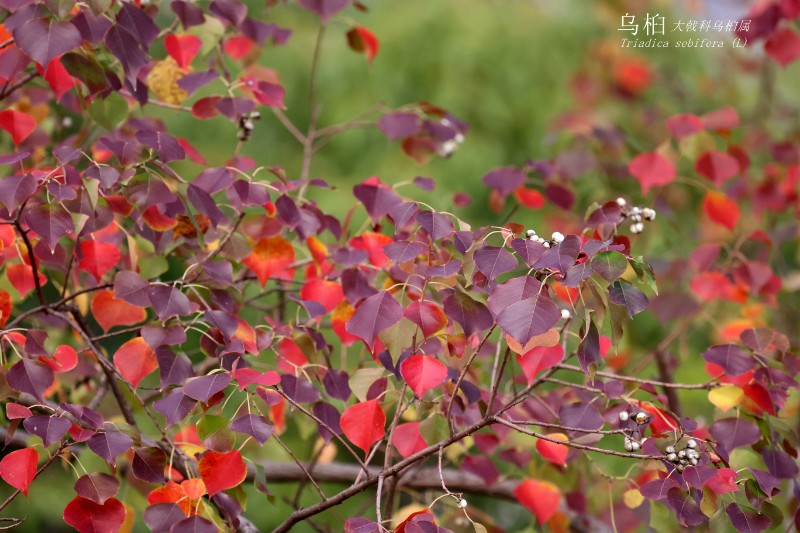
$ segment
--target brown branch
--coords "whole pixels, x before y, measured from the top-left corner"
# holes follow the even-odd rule
[[[26,76],[16,83],[4,89],[0,96],[0,101],[8,97],[16,91],[38,76],[38,72],[34,70]]]
[[[719,383],[709,382],[697,384],[692,384],[674,383],[663,381],[654,380],[616,374],[602,371],[597,371],[595,375],[607,378],[659,387],[676,389],[695,390],[706,390],[718,387]],[[575,372],[584,373],[580,367],[561,363],[552,368]]]
[[[28,230],[22,228],[20,221],[24,207],[24,204],[20,209],[19,213],[15,219],[14,224],[19,234],[20,234],[27,249],[27,253],[31,268],[37,297],[41,306],[46,306],[46,301],[44,297],[41,284],[39,278],[39,272],[32,244],[28,235]]]
[[[471,355],[464,367],[461,371],[457,380],[456,381],[453,393],[450,399],[446,413],[446,417],[451,437],[454,434],[455,430],[451,417],[454,400],[458,393],[459,388],[463,380],[470,368],[475,358],[482,348],[484,344],[491,335],[496,327],[494,323],[492,326],[483,338],[476,349]]]
[[[657,366],[660,380],[664,383],[670,383],[674,382],[672,370],[666,352],[658,350],[655,353],[655,359]],[[682,411],[680,402],[675,388],[671,387],[663,387],[667,400],[667,402],[671,410],[678,415],[679,420],[682,416]]]

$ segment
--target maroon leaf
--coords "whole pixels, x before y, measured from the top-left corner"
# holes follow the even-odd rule
[[[298,403],[312,403],[316,401],[320,398],[320,392],[314,387],[312,383],[304,379],[298,378],[292,375],[281,375],[281,387],[289,398]]]
[[[649,300],[645,294],[628,282],[622,280],[618,280],[608,287],[610,301],[618,305],[624,305],[630,318],[646,309],[649,304]]]
[[[215,394],[225,389],[231,381],[231,375],[227,372],[219,373],[197,377],[189,380],[183,388],[183,392],[189,397],[199,401],[206,402]]]
[[[503,247],[487,246],[479,249],[474,252],[474,257],[477,268],[491,281],[495,279],[498,275],[505,273],[517,267],[518,263],[517,259]]]
[[[58,240],[69,232],[75,231],[72,216],[57,204],[42,204],[34,208],[25,212],[25,223],[40,236],[47,244],[51,251],[54,251]]]
[[[345,326],[347,332],[364,340],[371,349],[379,333],[399,322],[403,315],[403,309],[399,302],[387,291],[382,291],[367,298],[358,305],[354,314]]]
[[[589,403],[580,402],[562,405],[559,411],[559,417],[561,422],[566,426],[588,430],[596,430],[600,428],[604,425],[603,419],[594,406]]]
[[[143,518],[145,523],[152,533],[169,533],[172,526],[187,517],[178,505],[174,503],[156,503],[146,508],[143,514]]]
[[[642,495],[649,499],[656,500],[662,500],[666,498],[669,490],[675,488],[679,488],[679,484],[674,478],[664,478],[650,481],[642,485],[639,489]]]
[[[141,307],[150,307],[150,302],[149,295],[150,284],[137,273],[130,271],[120,271],[116,276],[114,280],[114,293],[115,297],[123,300],[133,305]]]
[[[181,385],[188,379],[193,376],[194,372],[192,367],[191,360],[183,353],[176,355],[169,349],[161,347],[156,350],[156,354],[159,370],[161,387],[163,389],[170,385]]]
[[[428,247],[421,243],[416,241],[401,240],[387,245],[383,248],[384,252],[389,259],[397,263],[401,263],[413,260],[425,253],[428,249]]]
[[[755,424],[739,417],[722,419],[717,421],[709,428],[710,434],[719,442],[723,444],[726,450],[731,451],[738,447],[751,445],[756,443],[761,437],[761,432]]]
[[[153,408],[164,416],[169,426],[179,422],[188,415],[195,406],[197,402],[185,394],[181,388],[175,389],[163,398],[153,403]]]
[[[0,204],[4,206],[10,213],[14,213],[21,203],[27,200],[36,190],[38,185],[36,179],[30,174],[25,175],[9,176],[0,178]]]
[[[729,375],[740,375],[750,370],[756,365],[752,355],[738,345],[730,344],[712,346],[702,354],[706,361],[719,365]]]
[[[155,131],[143,130],[136,133],[136,139],[142,144],[154,150],[163,163],[185,159],[186,154],[184,149],[175,138],[163,132]]]
[[[137,78],[140,71],[148,62],[148,56],[139,44],[136,38],[126,29],[119,25],[113,25],[105,35],[104,42],[109,51],[120,61],[127,79],[135,90],[138,83]]]
[[[443,301],[443,308],[447,317],[456,322],[462,327],[466,336],[470,336],[474,334],[479,333],[491,327],[494,322],[492,315],[485,305],[473,299],[465,293],[456,291],[447,296]]]
[[[315,13],[326,23],[330,18],[332,16],[346,8],[351,2],[351,0],[299,0],[300,5],[306,9]]]
[[[766,494],[768,498],[771,498],[780,492],[781,481],[767,472],[753,468],[749,468],[754,478],[763,492]]]
[[[160,320],[166,321],[169,317],[187,315],[192,312],[192,307],[188,298],[178,289],[168,285],[154,284],[149,288],[148,295],[151,304]]]
[[[708,520],[708,518],[694,501],[691,495],[683,492],[680,488],[671,488],[667,494],[667,503],[675,512],[680,524],[685,527],[689,527],[698,525]]]
[[[17,391],[30,394],[39,400],[43,400],[43,393],[54,383],[54,374],[51,368],[43,362],[26,359],[22,359],[13,365],[6,374],[5,378],[11,388]]]
[[[596,325],[590,319],[588,330],[580,344],[577,351],[577,357],[581,367],[584,372],[588,372],[589,365],[601,360],[599,334]]]
[[[77,495],[90,500],[101,505],[107,500],[117,494],[120,484],[116,477],[103,473],[90,473],[80,477],[74,484],[74,489]]]
[[[235,419],[231,423],[230,430],[234,432],[243,433],[253,437],[259,444],[263,445],[270,437],[274,430],[274,425],[262,416],[258,415],[248,414]]]
[[[126,510],[122,503],[115,498],[111,498],[101,505],[82,497],[78,496],[68,503],[63,513],[63,520],[68,524],[82,533],[108,533],[118,531],[125,519]]]
[[[320,421],[318,422],[320,434],[327,443],[332,439],[334,435],[342,435],[342,429],[340,423],[341,416],[338,410],[331,404],[324,402],[320,402],[314,405],[313,412],[314,416]]]
[[[109,464],[115,464],[115,458],[130,449],[133,445],[133,439],[124,433],[117,431],[105,431],[92,436],[87,442],[89,448],[105,460]]]
[[[147,51],[150,43],[159,35],[159,29],[150,17],[141,9],[132,3],[123,3],[116,17],[117,25],[124,28],[133,35],[143,50]]]
[[[134,448],[134,454],[132,462],[132,471],[134,476],[138,479],[152,483],[164,483],[164,470],[167,463],[167,458],[165,452],[159,448],[153,447],[147,447],[145,448]]]
[[[415,217],[416,222],[423,228],[434,241],[447,237],[452,234],[454,228],[452,223],[446,215],[432,211],[427,210],[418,212]]]
[[[563,241],[545,252],[533,266],[534,268],[539,269],[550,268],[565,274],[575,263],[581,249],[581,239],[575,235],[568,235]]]
[[[53,59],[81,45],[82,41],[80,33],[75,26],[68,22],[52,19],[32,18],[12,31],[15,42],[23,52],[46,69]]]
[[[218,533],[219,529],[213,523],[206,519],[196,515],[184,519],[174,524],[170,529],[170,533]]]
[[[741,533],[759,533],[771,527],[772,521],[769,517],[763,514],[752,511],[745,511],[742,507],[735,503],[731,503],[725,509],[732,525]]]
[[[716,470],[706,465],[698,465],[696,466],[691,466],[686,468],[682,475],[684,481],[685,481],[691,486],[701,491],[707,481],[708,481],[716,475]]]
[[[72,425],[69,420],[55,416],[35,415],[24,420],[23,425],[28,432],[41,438],[46,447],[58,442],[65,435]]]
[[[209,7],[209,11],[220,19],[229,23],[234,27],[238,27],[244,21],[247,16],[247,10],[246,6],[237,0],[214,0]]]
[[[506,307],[497,317],[497,325],[505,332],[524,346],[531,338],[546,333],[557,323],[561,316],[560,311],[550,299],[543,295],[540,295],[518,301]]]
[[[794,458],[780,449],[765,448],[761,450],[761,456],[770,474],[781,479],[794,479],[798,474],[798,465]]]

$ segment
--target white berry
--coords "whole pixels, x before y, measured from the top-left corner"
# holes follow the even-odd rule
[[[621,207],[624,207],[627,203],[625,199],[621,197],[620,197],[616,199],[616,203]]]
[[[620,421],[624,422],[628,420],[629,418],[629,413],[626,411],[622,411],[619,413],[619,417]]]
[[[690,463],[694,466],[696,466],[698,463],[699,462],[697,457],[694,457],[690,458]]]
[[[550,248],[551,246],[550,242],[546,241],[545,241],[542,243],[545,248]]]
[[[562,233],[556,231],[552,233],[552,239],[555,243],[559,243],[563,242],[565,237]]]
[[[569,309],[561,309],[561,318],[565,320],[571,318],[571,313]]]
[[[529,237],[534,236],[536,235],[536,231],[532,229],[530,229],[526,231],[526,235]]]
[[[632,451],[633,451],[633,444],[627,437],[624,443],[624,449],[629,452]]]
[[[667,455],[667,459],[672,462],[675,462],[677,459],[677,455],[674,453],[670,453]]]
[[[638,234],[642,232],[644,228],[644,226],[642,222],[637,222],[633,224],[630,227],[631,232],[635,234]]]
[[[640,444],[637,442],[632,442],[632,451],[639,451],[640,447]]]
[[[462,509],[466,508],[468,504],[466,500],[464,499],[460,499],[458,503],[458,507]]]
[[[647,420],[648,417],[646,413],[642,412],[639,412],[636,416],[636,422],[639,424],[644,424]]]
[[[675,453],[675,448],[672,446],[668,446],[664,449],[667,454],[671,454]]]
[[[693,439],[691,439],[687,441],[686,446],[689,448],[693,449],[697,447],[697,442]]]

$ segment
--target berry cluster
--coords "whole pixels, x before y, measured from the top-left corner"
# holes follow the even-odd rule
[[[640,450],[645,440],[642,436],[644,430],[651,419],[650,415],[643,411],[641,411],[633,415],[627,411],[620,411],[619,418],[622,427],[626,430],[626,434],[624,442],[624,449],[629,452],[635,452]]]
[[[666,446],[665,451],[667,460],[676,465],[675,467],[678,472],[683,472],[687,466],[696,466],[701,456],[697,450],[698,443],[693,439],[689,439],[685,444],[684,448],[676,452],[676,448],[673,446]]]
[[[245,141],[249,140],[254,129],[254,125],[253,121],[261,118],[260,112],[254,111],[255,112],[248,113],[241,116],[239,122],[239,129],[237,133],[237,139],[241,141]]]
[[[526,235],[529,240],[536,242],[538,242],[547,248],[549,248],[564,241],[564,235],[559,232],[553,232],[549,240],[542,237],[538,236],[535,230],[530,229],[526,231]]]
[[[653,221],[656,217],[656,210],[646,207],[633,207],[627,208],[627,201],[621,197],[616,200],[618,205],[622,208],[622,216],[625,218],[630,218],[632,223],[630,229],[633,234],[640,234],[644,229],[644,221]]]

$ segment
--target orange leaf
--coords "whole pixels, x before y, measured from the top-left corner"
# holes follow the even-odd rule
[[[10,295],[4,290],[0,289],[0,328],[2,328],[7,322],[10,316],[12,309],[12,304]]]
[[[143,212],[142,217],[146,224],[152,229],[157,232],[165,232],[177,226],[177,220],[162,214],[154,204]]]
[[[263,287],[270,278],[286,270],[293,262],[295,258],[295,253],[291,244],[279,235],[275,237],[269,237],[260,239],[253,248],[253,252],[243,260],[243,264],[255,274]]]
[[[91,301],[91,308],[93,315],[105,332],[113,327],[118,326],[130,326],[144,321],[147,317],[147,313],[143,308],[135,306],[121,299],[115,298],[112,290],[104,290],[97,293]]]
[[[226,453],[221,453],[213,451],[206,452],[198,463],[198,471],[204,482],[209,495],[212,496],[217,493],[237,486],[245,480],[247,473],[247,468],[238,450],[234,450]]]
[[[6,275],[10,283],[19,293],[23,299],[35,286],[33,275],[33,270],[30,265],[22,264],[8,266],[6,270]],[[48,279],[40,272],[38,274],[40,285],[44,285]]]
[[[545,202],[544,196],[538,191],[534,189],[528,189],[522,186],[517,188],[514,192],[516,199],[524,206],[530,209],[538,209],[544,206]]]
[[[349,302],[345,300],[340,303],[334,310],[332,316],[332,328],[345,346],[350,346],[355,342],[360,339],[347,331],[345,326],[355,312],[355,310]]]
[[[552,483],[545,481],[531,479],[527,479],[515,488],[514,493],[515,498],[524,506],[534,514],[541,525],[554,516],[558,508],[561,498],[561,492],[559,488]]]
[[[362,250],[368,252],[369,260],[372,265],[380,268],[386,264],[389,260],[383,250],[385,246],[393,242],[392,238],[383,234],[372,232],[366,232],[353,238],[349,241],[350,246],[358,250]]]
[[[703,202],[703,209],[707,216],[713,221],[726,227],[732,231],[737,224],[739,217],[739,209],[738,205],[724,194],[714,191],[708,191]]]
[[[40,360],[46,364],[56,373],[62,373],[69,372],[77,366],[78,360],[77,354],[71,346],[67,345],[61,345],[56,349],[51,358],[40,357]]]
[[[200,498],[206,494],[206,488],[205,484],[203,480],[198,478],[194,478],[192,479],[186,480],[181,483],[181,486],[187,497],[192,500],[196,500]]]
[[[326,312],[329,312],[338,306],[344,297],[342,286],[337,282],[318,279],[312,279],[302,286],[300,293],[301,299],[308,301],[314,301],[319,303],[324,307]]]
[[[148,375],[155,370],[158,366],[157,360],[155,354],[142,337],[136,337],[123,344],[117,351],[113,357],[114,363],[121,375],[135,387]]]
[[[569,449],[566,445],[560,444],[547,440],[537,439],[536,444],[536,448],[538,452],[543,458],[552,463],[561,466],[566,465],[566,459]],[[563,441],[569,441],[567,435],[560,433],[555,433],[553,434],[547,435],[548,438]]]
[[[188,517],[192,512],[192,506],[185,493],[182,487],[173,481],[169,480],[164,486],[154,489],[148,494],[147,498],[148,504],[165,503],[176,503]]]
[[[351,49],[358,52],[363,52],[370,63],[376,56],[379,49],[379,42],[377,38],[371,31],[361,26],[357,26],[348,31],[347,36],[348,43]]]

